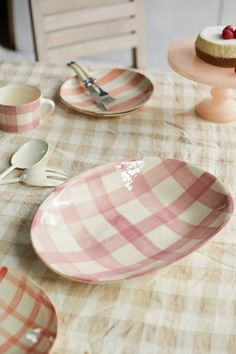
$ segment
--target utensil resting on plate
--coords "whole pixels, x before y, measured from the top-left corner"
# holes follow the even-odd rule
[[[115,100],[107,106],[107,110],[101,108],[91,99],[89,99],[87,91],[85,90],[83,82],[76,76],[68,78],[61,86],[59,92],[59,97],[64,104],[74,110],[83,114],[97,118],[112,117],[116,117],[136,111],[144,106],[151,97],[154,91],[154,86],[151,80],[143,74],[131,69],[111,68],[103,68],[100,70],[96,71],[96,76],[106,91],[111,92],[115,95]]]
[[[49,167],[45,166],[34,166],[30,168],[25,170],[19,177],[11,179],[7,179],[0,181],[0,185],[2,185],[14,183],[21,182],[27,185],[33,186],[48,187],[53,187],[58,186],[67,180],[67,176],[66,175],[63,171]]]
[[[68,64],[69,65],[74,64],[83,74],[87,79],[85,80],[88,82],[92,83],[98,90],[99,95],[103,101],[104,103],[108,104],[114,101],[116,99],[110,95],[107,91],[103,90],[99,84],[97,83],[97,79],[94,77],[88,74],[82,66],[76,62],[73,61]]]
[[[11,159],[11,166],[1,174],[0,175],[0,179],[2,179],[12,171],[15,169],[26,169],[31,167],[44,159],[47,154],[49,150],[49,145],[46,141],[39,139],[31,139],[19,148],[14,154]]]
[[[107,105],[116,99],[110,96],[108,92],[104,91],[97,83],[97,79],[91,76],[84,70],[82,66],[77,63],[73,61],[72,61],[66,64],[75,70],[77,76],[82,80],[84,84],[99,106],[105,108],[103,109],[107,110]]]

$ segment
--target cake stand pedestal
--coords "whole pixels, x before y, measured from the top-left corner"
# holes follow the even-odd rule
[[[203,119],[218,123],[227,123],[236,120],[236,102],[232,97],[232,89],[236,89],[236,75],[233,68],[224,68],[208,64],[197,57],[195,51],[195,39],[191,38],[174,43],[170,48],[168,54],[168,58],[169,64],[175,72],[189,79],[204,84],[212,86],[211,96],[205,99],[196,106],[196,112]]]

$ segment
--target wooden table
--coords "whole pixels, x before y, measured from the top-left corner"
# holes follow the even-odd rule
[[[95,285],[71,282],[51,272],[37,257],[32,248],[30,241],[30,228],[33,217],[38,207],[51,191],[49,188],[36,188],[16,184],[0,187],[0,264],[16,268],[30,276],[35,282],[44,288],[57,310],[59,321],[59,335],[52,350],[52,354],[118,354],[122,353],[149,354],[234,354],[236,350],[236,234],[235,214],[231,219],[227,226],[208,243],[198,251],[176,263],[148,276],[132,280],[103,285]],[[202,120],[194,113],[194,106],[209,93],[209,88],[180,77],[173,73],[157,73],[151,75],[155,85],[155,93],[152,98],[142,110],[120,118],[104,119],[88,118],[64,106],[57,98],[57,93],[60,86],[71,73],[67,67],[38,63],[22,63],[0,63],[0,85],[11,82],[26,82],[40,87],[46,97],[54,98],[56,102],[56,112],[51,116],[45,117],[40,127],[30,132],[17,134],[0,132],[0,147],[1,151],[0,172],[6,169],[13,153],[30,138],[35,137],[46,139],[53,148],[49,164],[67,171],[72,176],[101,163],[137,156],[154,156],[171,157],[190,162],[215,174],[221,181],[227,185],[234,197],[236,193],[236,125],[232,123],[219,125]]]

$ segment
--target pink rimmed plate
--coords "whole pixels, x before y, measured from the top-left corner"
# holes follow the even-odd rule
[[[173,159],[163,159],[151,157],[137,159],[110,163],[94,168],[74,177],[53,191],[39,208],[33,220],[31,231],[31,238],[34,249],[43,262],[51,269],[57,273],[72,280],[90,282],[106,282],[133,278],[150,273],[166,266],[189,254],[200,247],[218,232],[224,226],[231,216],[233,208],[233,200],[227,189],[212,174],[185,162]]]
[[[4,267],[0,267],[0,354],[23,354],[27,353],[38,354],[47,354],[52,347],[56,337],[57,331],[57,318],[55,310],[47,295],[29,278],[25,275],[15,270]]]
[[[59,92],[60,98],[64,104],[73,109],[82,113],[93,116],[115,116],[127,113],[142,108],[144,104],[148,101],[152,94],[154,89],[152,82],[147,77],[140,73],[130,69],[108,69],[104,68],[94,74],[102,88],[110,93],[115,99],[112,103],[108,105],[108,110],[106,111],[98,107],[87,90],[82,82],[76,77],[72,77],[65,81],[61,87]]]

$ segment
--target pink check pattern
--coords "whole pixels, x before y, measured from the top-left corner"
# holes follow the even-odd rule
[[[29,278],[22,274],[4,267],[0,268],[0,354],[6,354],[16,353],[21,354],[44,354],[48,353],[55,339],[57,330],[57,325],[56,314],[53,306],[48,298],[43,291],[34,284]]]
[[[4,106],[0,105],[0,129],[4,131],[15,132],[22,132],[30,130],[37,127],[40,123],[40,100],[38,99],[22,106]]]
[[[105,68],[95,74],[98,80],[98,84],[102,86],[104,90],[108,91],[111,96],[115,97],[115,100],[109,104],[106,111],[98,107],[85,87],[83,83],[75,77],[70,78],[64,82],[60,89],[60,98],[66,105],[77,111],[82,112],[88,115],[97,116],[102,116],[117,115],[136,110],[140,108],[149,100],[153,93],[154,87],[151,81],[144,75],[133,70],[121,69],[113,68],[115,69],[105,69]]]
[[[75,177],[58,188],[50,195],[38,210],[33,221],[31,233],[33,246],[41,259],[53,270],[71,279],[90,282],[109,281],[132,278],[152,272],[168,265],[189,254],[201,246],[219,231],[230,218],[233,207],[233,200],[223,185],[218,182],[214,176],[184,162],[172,159],[161,160],[154,158],[147,158],[143,160],[128,161],[117,164],[113,163],[92,169],[81,175]],[[132,180],[132,188],[127,188],[127,178]],[[133,168],[134,164],[140,168]]]

